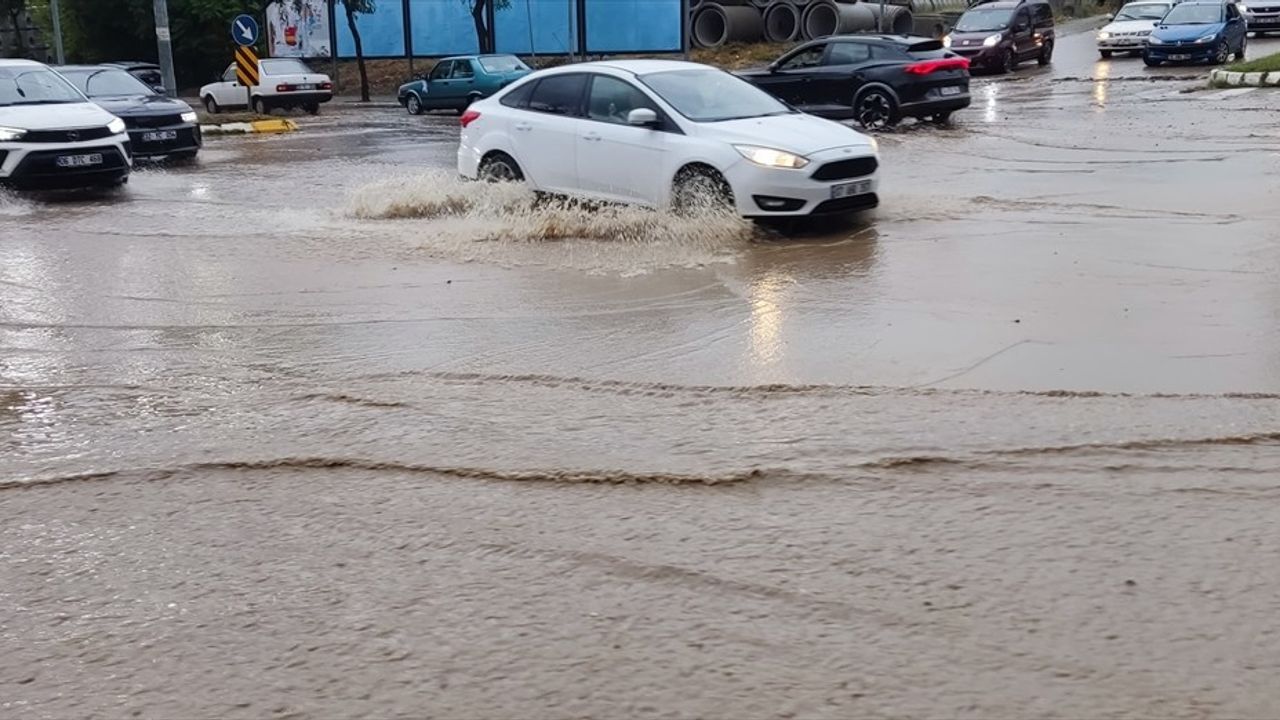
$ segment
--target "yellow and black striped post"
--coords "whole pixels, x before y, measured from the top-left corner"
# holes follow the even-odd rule
[[[248,46],[238,46],[235,51],[236,73],[239,83],[247,87],[255,87],[259,85],[259,73],[258,58],[253,48]]]

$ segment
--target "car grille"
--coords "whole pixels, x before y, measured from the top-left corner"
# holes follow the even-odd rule
[[[181,114],[173,115],[161,115],[134,117],[127,117],[123,118],[127,126],[131,128],[157,128],[175,125],[182,124]]]
[[[37,143],[60,143],[79,142],[107,138],[113,135],[107,127],[64,130],[29,131],[22,138],[22,142]]]
[[[839,180],[862,177],[870,175],[876,171],[878,163],[875,157],[861,157],[827,163],[818,168],[811,176],[814,180],[826,181]]]
[[[27,154],[15,170],[14,177],[33,178],[72,174],[93,173],[105,173],[124,170],[128,167],[127,160],[116,147],[109,146],[75,149],[74,153],[99,153],[103,155],[103,164],[87,168],[64,168],[57,165],[57,158],[68,153],[68,151],[40,151]]]
[[[1151,30],[1147,30],[1143,31],[1110,33],[1112,38],[1133,37],[1145,37],[1151,35]]]
[[[816,206],[810,213],[816,215],[839,213],[850,213],[874,208],[878,206],[878,196],[874,194],[866,194],[825,201]]]
[[[133,152],[138,155],[146,156],[152,154],[166,154],[173,151],[198,148],[201,144],[201,137],[198,127],[176,128],[176,138],[172,140],[145,140],[144,136],[148,130],[139,128],[130,130]]]
[[[1263,13],[1280,13],[1280,6],[1276,6],[1274,7],[1250,7],[1249,12],[1254,14]]]

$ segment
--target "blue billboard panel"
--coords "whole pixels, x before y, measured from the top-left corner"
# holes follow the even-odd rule
[[[356,14],[356,23],[360,33],[365,57],[402,57],[406,56],[403,3],[399,0],[379,0],[375,5],[375,12],[368,14]],[[339,58],[355,58],[355,46],[347,21],[343,0],[337,0],[334,13]]]
[[[570,54],[578,51],[577,0],[509,0],[508,4],[498,7],[495,12],[495,46],[497,52],[524,54]]]
[[[681,51],[681,0],[585,0],[585,19],[586,49],[587,53]]]
[[[457,54],[469,54],[478,52],[479,44],[473,19],[470,9],[474,0],[409,0],[412,51],[415,56],[439,56]]]

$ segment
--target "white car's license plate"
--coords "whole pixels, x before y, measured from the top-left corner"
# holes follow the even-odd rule
[[[300,84],[295,86],[296,90],[302,91],[306,91],[313,90],[316,88],[315,84]]]
[[[858,181],[838,184],[831,187],[831,199],[838,199],[865,194],[870,192],[872,187],[872,180],[860,180]]]
[[[1192,57],[1188,54],[1173,54],[1169,56],[1169,60],[1175,61],[1188,60]]]
[[[103,155],[99,153],[89,154],[60,156],[56,160],[57,166],[66,168],[99,165],[103,163]]]
[[[947,96],[956,95],[961,94],[962,88],[958,86],[945,86],[940,88],[940,95]]]
[[[163,131],[159,131],[147,132],[143,134],[142,138],[144,142],[151,142],[175,140],[177,139],[177,132],[173,130],[165,130]]]

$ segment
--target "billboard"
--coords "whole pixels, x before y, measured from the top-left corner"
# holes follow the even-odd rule
[[[278,0],[269,4],[265,11],[267,48],[270,57],[327,58],[332,56],[330,18],[326,0]]]

